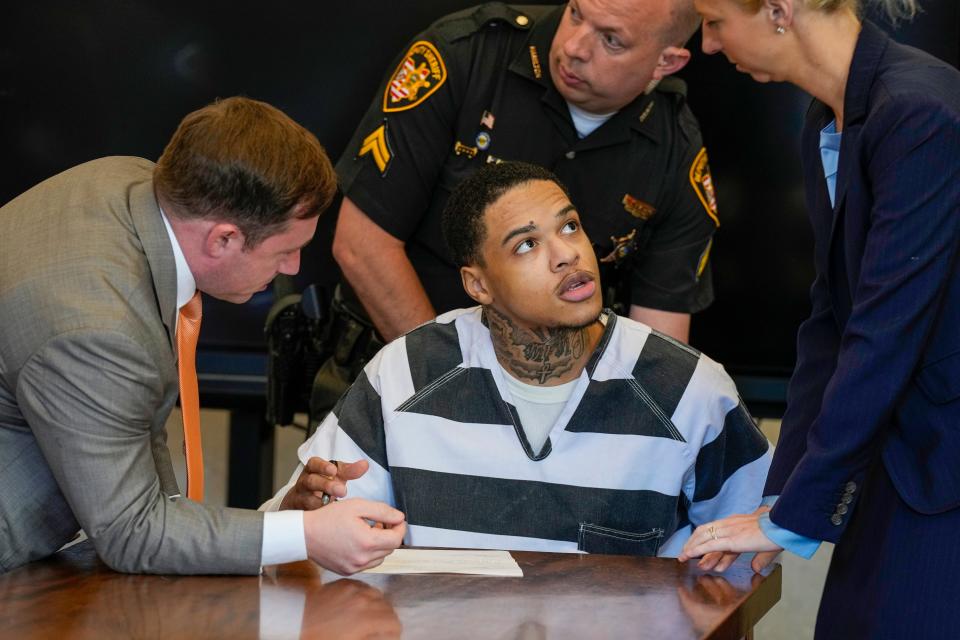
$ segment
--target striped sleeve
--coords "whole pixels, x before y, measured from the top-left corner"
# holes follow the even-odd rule
[[[305,464],[312,456],[349,462],[365,459],[369,464],[369,469],[361,478],[348,482],[348,498],[363,498],[380,501],[395,505],[386,450],[383,413],[381,398],[370,378],[377,375],[377,368],[368,366],[360,375],[320,425],[314,435],[299,448],[298,453],[301,462]]]
[[[692,487],[688,486],[687,497],[689,501],[688,516],[693,527],[729,515],[752,512],[760,505],[762,490],[772,457],[769,443],[757,427],[741,400],[722,417],[722,424],[707,431],[717,433],[716,437],[701,446],[695,463]]]

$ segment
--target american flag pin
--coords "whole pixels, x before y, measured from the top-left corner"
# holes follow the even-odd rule
[[[480,122],[480,124],[490,130],[494,129],[495,118],[493,114],[485,110],[482,115]]]

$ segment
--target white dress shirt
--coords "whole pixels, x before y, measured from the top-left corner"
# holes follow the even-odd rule
[[[277,564],[307,559],[306,545],[302,511],[289,510],[264,513],[264,523],[261,554],[261,565]],[[193,297],[197,289],[195,280],[167,217],[161,209],[161,215],[170,240],[174,255],[177,279],[177,308],[179,309]]]

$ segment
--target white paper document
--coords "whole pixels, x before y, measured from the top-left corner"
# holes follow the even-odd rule
[[[500,550],[440,550],[418,549],[398,549],[388,556],[382,564],[374,568],[367,570],[363,573],[401,574],[447,573],[507,577],[523,577],[522,571],[509,552]]]

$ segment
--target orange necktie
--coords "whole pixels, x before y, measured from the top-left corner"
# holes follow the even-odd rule
[[[202,315],[201,293],[197,291],[191,299],[179,310],[176,334],[180,397],[183,424],[187,479],[187,497],[196,501],[203,501],[204,480],[200,424],[198,384],[195,363],[197,342],[199,334]]]

